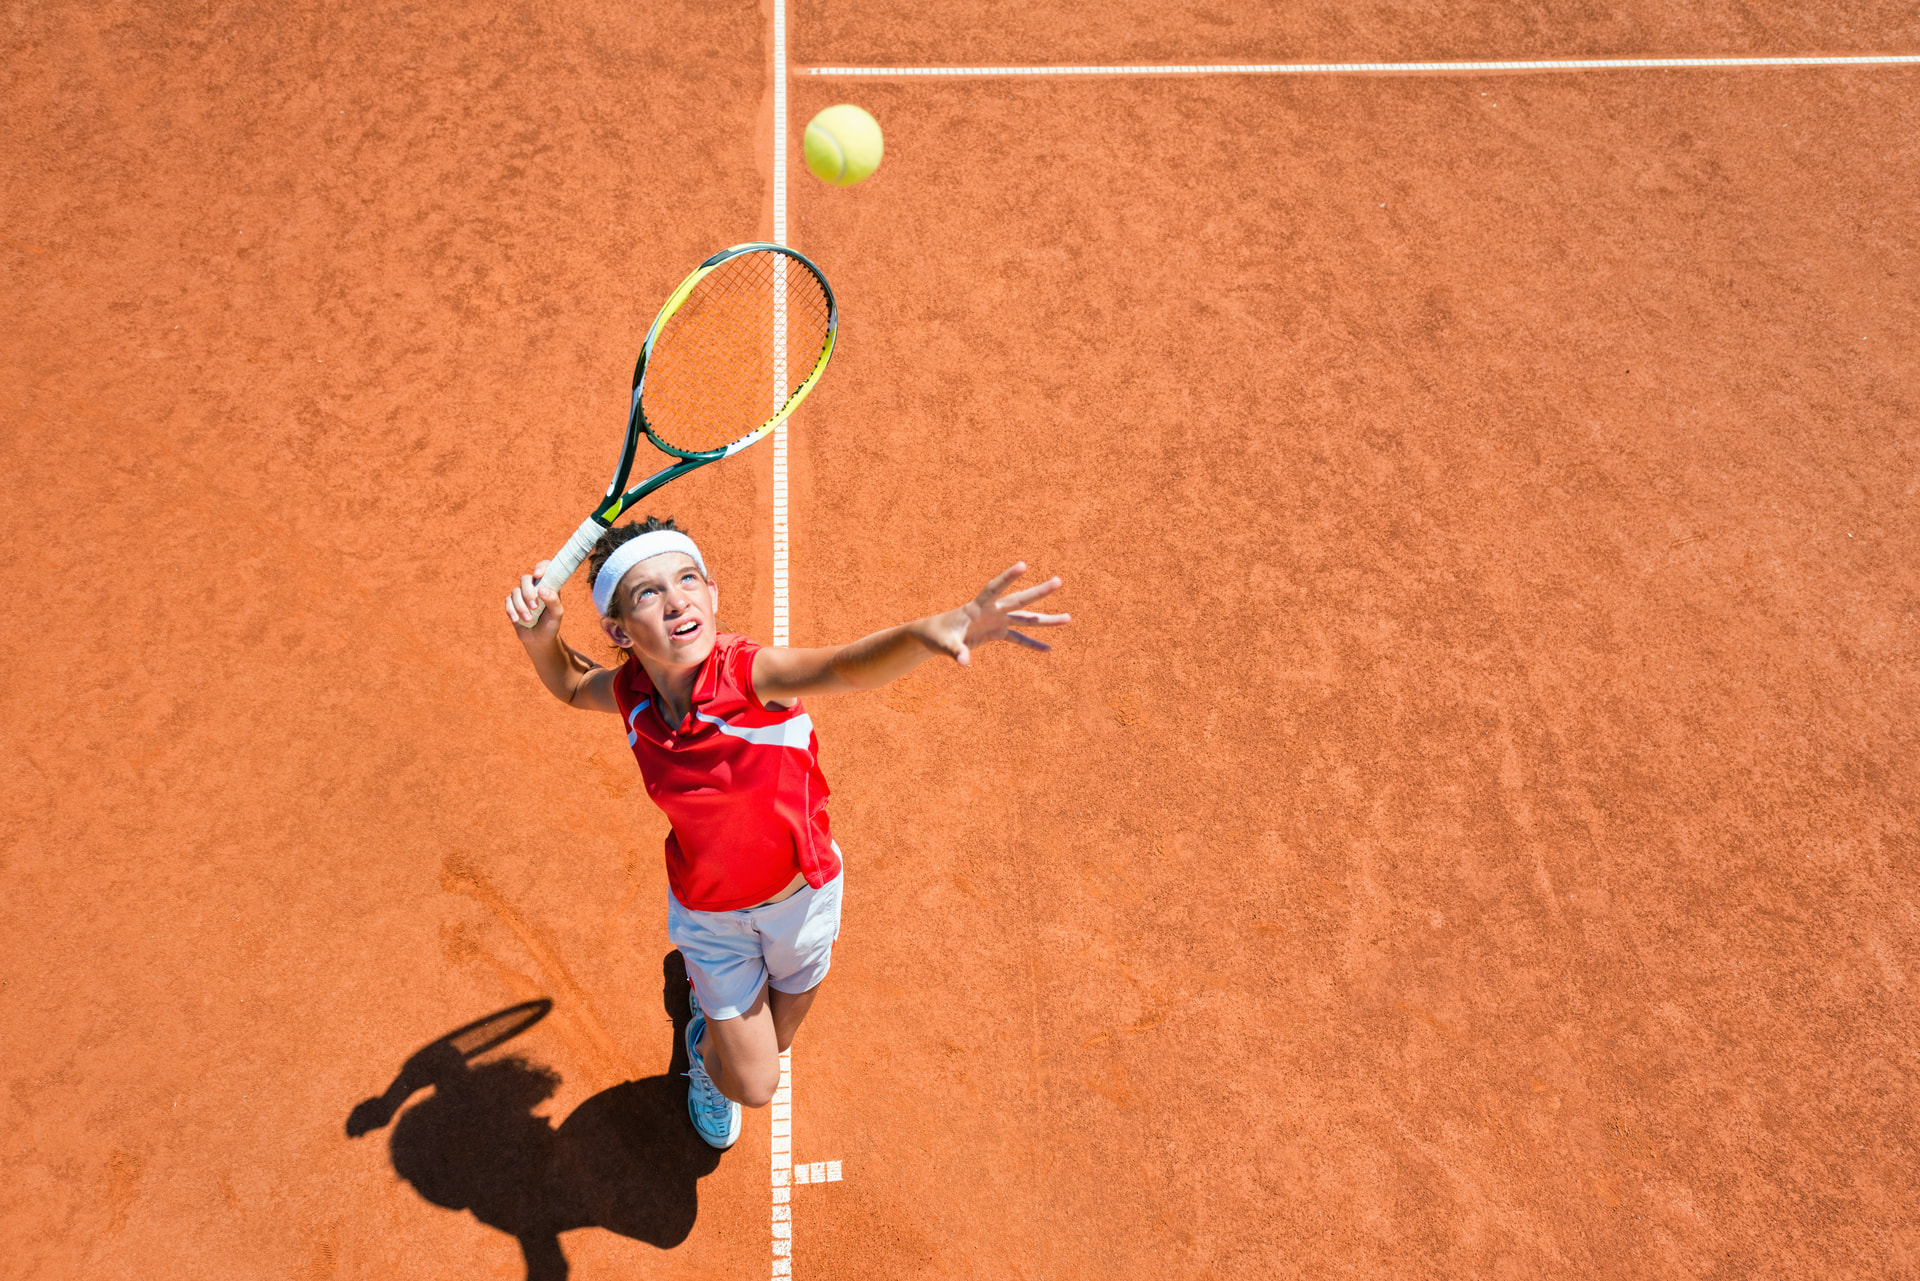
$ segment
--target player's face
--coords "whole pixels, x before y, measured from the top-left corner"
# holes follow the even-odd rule
[[[621,618],[607,621],[609,634],[617,644],[636,650],[642,658],[664,666],[681,667],[702,663],[713,649],[716,636],[717,586],[707,580],[686,553],[672,552],[644,559],[627,572],[617,589],[621,605]]]

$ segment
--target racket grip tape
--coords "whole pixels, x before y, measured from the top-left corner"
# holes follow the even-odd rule
[[[606,529],[596,521],[588,517],[550,561],[547,571],[538,581],[538,587],[549,587],[558,591],[586,558]],[[533,617],[520,626],[530,629],[537,624],[544,611],[544,602],[536,599],[533,603],[534,607]]]

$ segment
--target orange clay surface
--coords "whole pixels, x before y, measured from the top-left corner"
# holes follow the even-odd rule
[[[792,236],[840,290],[841,354],[793,428],[794,639],[826,643],[957,602],[1016,556],[1066,578],[1075,622],[1049,657],[998,649],[874,694],[815,703],[850,893],[835,969],[795,1049],[795,1157],[843,1161],[844,1182],[793,1189],[795,1278],[1900,1277],[1920,1271],[1920,1014],[1918,261],[1920,71],[1879,69],[1297,80],[793,82],[790,124],[851,98],[887,128],[886,165],[857,189],[793,179]],[[3,492],[12,605],[0,692],[5,828],[0,853],[0,1274],[8,1278],[558,1278],[769,1277],[768,1119],[715,1157],[684,1119],[681,973],[665,939],[660,837],[617,723],[561,709],[534,682],[499,608],[512,576],[559,544],[606,482],[634,350],[661,297],[707,251],[769,232],[769,11],[654,0],[636,5],[16,6],[0,29]],[[1909,48],[1920,32],[1890,6],[1623,8],[1603,25],[1581,6],[1313,6],[1266,18],[1130,2],[1070,23],[1015,6],[805,3],[792,9],[794,62],[1759,54]],[[659,497],[705,544],[733,627],[771,627],[771,451],[763,446]],[[470,1065],[431,1045],[458,1026],[539,997],[552,1014]],[[589,602],[572,586],[568,633],[586,645]]]

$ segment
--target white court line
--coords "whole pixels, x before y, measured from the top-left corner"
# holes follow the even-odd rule
[[[773,430],[773,566],[774,612],[772,642],[775,646],[787,646],[789,636],[788,422],[783,419]],[[773,7],[773,207],[773,242],[779,245],[787,244],[787,80],[785,0],[774,0]],[[784,365],[784,332],[775,335],[781,361]]]
[[[1503,61],[1367,63],[1286,63],[926,67],[922,66],[833,66],[808,68],[806,75],[822,77],[1111,77],[1142,76],[1402,74],[1450,74],[1499,72],[1787,67],[1892,66],[1920,64],[1920,54],[1834,56],[1579,59]]]
[[[779,1281],[792,1278],[791,1162],[791,1051],[781,1054],[778,1087],[771,1105],[771,1277]],[[773,433],[773,562],[774,615],[771,640],[774,646],[787,646],[790,640],[789,588],[788,445],[789,422],[783,419]],[[773,242],[787,244],[787,65],[785,0],[773,0],[772,52],[773,56]],[[779,383],[775,402],[785,401],[786,317],[784,306],[776,308],[774,342]]]
[[[790,1198],[791,1194],[791,1050],[780,1055],[781,1067],[779,1083],[771,1104],[772,1162],[771,1182],[772,1277],[782,1281],[789,1281],[791,1274],[792,1227]]]

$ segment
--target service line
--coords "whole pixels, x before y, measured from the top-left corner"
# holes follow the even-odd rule
[[[1505,61],[1340,63],[1246,63],[1141,65],[981,66],[828,66],[808,68],[804,74],[817,77],[926,78],[1197,76],[1214,75],[1373,75],[1456,74],[1609,70],[1655,70],[1787,67],[1890,66],[1920,65],[1920,55],[1572,59]]]

